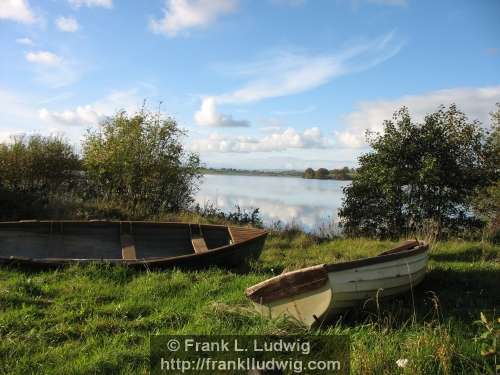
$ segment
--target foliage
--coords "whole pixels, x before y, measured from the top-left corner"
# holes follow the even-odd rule
[[[315,171],[311,168],[307,168],[304,173],[304,178],[311,179],[315,177]]]
[[[41,192],[39,193],[55,192],[62,188],[66,188],[80,166],[78,157],[71,146],[61,138],[55,137],[45,137],[38,135],[22,136],[14,137],[11,143],[0,144],[0,174],[4,188],[14,191]]]
[[[474,200],[473,205],[474,212],[486,223],[484,231],[485,238],[496,243],[500,243],[500,103],[497,103],[497,110],[491,114],[492,129],[487,138],[485,146],[485,155],[486,165],[490,182],[489,185],[479,190]]]
[[[485,238],[495,243],[500,243],[500,179],[496,183],[485,188],[480,191],[475,198],[473,203],[474,211],[486,224],[484,231]]]
[[[348,167],[344,167],[340,169],[336,169],[328,170],[325,168],[320,168],[316,171],[310,167],[306,169],[303,174],[303,178],[310,179],[324,179],[347,180],[351,180],[355,172],[355,170]]]
[[[369,133],[367,139],[373,150],[359,158],[359,167],[352,184],[344,189],[345,196],[342,207],[339,213],[345,233],[349,235],[363,235],[383,237],[395,237],[417,231],[424,221],[432,220],[437,224],[438,236],[445,235],[453,231],[458,232],[481,225],[478,221],[470,216],[471,201],[476,190],[488,183],[488,173],[486,163],[485,133],[477,121],[469,121],[465,115],[453,105],[446,109],[442,107],[437,111],[426,116],[422,123],[415,123],[405,106],[395,113],[393,119],[384,122],[384,130],[382,134]]]
[[[200,177],[200,160],[198,154],[187,152],[180,141],[184,133],[173,118],[163,118],[158,114],[153,114],[144,109],[138,113],[129,116],[126,112],[122,111],[104,121],[98,129],[87,133],[83,143],[83,160],[87,177],[92,188],[91,195],[103,200],[124,202],[132,210],[142,210],[153,214],[165,211],[174,211],[186,208],[190,205]]]
[[[204,174],[229,175],[254,176],[262,176],[285,177],[301,177],[303,172],[296,170],[256,170],[229,168],[202,168],[201,171]]]
[[[485,150],[485,158],[490,180],[494,182],[500,180],[500,103],[496,103],[496,111],[490,113],[491,121],[491,128],[486,141]]]
[[[327,169],[325,168],[319,168],[315,173],[315,178],[322,179],[327,179],[329,175],[329,173]]]
[[[0,144],[0,193],[1,217],[13,219],[27,215],[37,215],[43,213],[47,208],[50,199],[57,195],[67,194],[77,186],[81,175],[80,171],[81,167],[78,157],[71,146],[64,139],[57,137],[45,137],[38,135],[13,137],[11,142]]]
[[[500,317],[493,316],[492,320],[489,320],[483,312],[480,313],[480,320],[474,322],[481,327],[481,335],[474,339],[481,344],[481,355],[487,358],[491,358],[493,363],[493,369],[491,369],[491,374],[500,372],[500,363],[497,363],[498,349],[498,342],[500,339]]]
[[[355,170],[354,169],[350,169],[347,167],[342,167],[344,168],[330,170],[330,175],[333,179],[342,180],[351,180],[355,172]]]
[[[208,203],[203,206],[196,204],[192,210],[193,214],[199,215],[204,218],[217,219],[223,222],[228,222],[234,224],[245,225],[249,224],[258,227],[263,227],[263,222],[260,216],[258,207],[252,210],[244,210],[238,205],[236,205],[233,211],[226,212],[217,207],[213,203]]]

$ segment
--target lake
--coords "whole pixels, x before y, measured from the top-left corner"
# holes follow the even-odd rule
[[[333,222],[337,222],[337,213],[343,198],[342,188],[350,183],[350,181],[320,180],[288,177],[248,176],[222,175],[204,175],[200,189],[195,198],[196,202],[202,206],[208,203],[212,203],[225,212],[234,211],[236,205],[244,209],[259,208],[261,217],[266,225],[279,221],[284,224],[295,224],[307,231],[316,231],[320,228],[328,226]]]

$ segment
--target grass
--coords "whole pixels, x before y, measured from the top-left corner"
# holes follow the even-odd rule
[[[246,273],[215,268],[203,271],[187,271],[173,270],[149,272],[103,265],[75,266],[54,271],[34,272],[16,268],[0,268],[0,373],[19,374],[67,374],[112,373],[133,374],[148,373],[148,336],[159,334],[288,334],[306,332],[304,328],[287,319],[264,320],[253,312],[243,292],[245,288],[288,269],[325,262],[335,262],[372,255],[388,247],[393,243],[362,239],[337,239],[323,242],[299,232],[274,233],[269,237],[260,260]],[[364,308],[352,312],[314,333],[327,334],[348,334],[352,340],[351,366],[354,374],[471,374],[492,371],[492,360],[487,361],[481,356],[479,344],[474,341],[480,329],[474,322],[482,311],[491,316],[495,307],[498,312],[500,299],[499,282],[500,277],[499,246],[478,242],[449,241],[436,243],[432,251],[427,277],[414,293],[382,304],[378,310],[373,303],[367,303]],[[405,368],[397,368],[396,361],[402,358],[410,360]]]

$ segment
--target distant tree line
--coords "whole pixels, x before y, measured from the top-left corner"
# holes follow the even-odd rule
[[[235,175],[252,176],[264,176],[287,177],[301,177],[303,173],[297,170],[262,170],[248,169],[226,168],[202,168],[202,173],[205,174]]]
[[[82,154],[78,155],[70,144],[60,137],[27,136],[13,137],[10,142],[0,143],[0,219],[11,219],[73,217],[137,218],[185,209],[191,205],[201,174],[200,158],[197,154],[186,151],[181,141],[184,134],[175,121],[143,109],[139,112],[131,115],[122,111],[102,122],[97,129],[88,131],[83,140]]]
[[[352,180],[355,173],[355,168],[344,167],[340,169],[335,169],[329,170],[325,168],[320,168],[316,170],[309,168],[306,169],[303,174],[303,177],[307,179],[324,179],[347,180]]]

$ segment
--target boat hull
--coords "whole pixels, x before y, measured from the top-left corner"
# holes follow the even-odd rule
[[[380,300],[396,296],[410,291],[424,279],[427,268],[428,256],[428,246],[422,243],[411,251],[383,255],[358,261],[327,265],[321,265],[278,276],[248,289],[247,294],[252,300],[258,312],[268,317],[274,318],[285,315],[298,320],[308,326],[318,324],[346,310],[360,305],[371,299]],[[296,278],[301,271],[304,276]]]
[[[101,263],[122,264],[135,268],[164,268],[175,267],[202,268],[214,266],[236,267],[258,258],[262,250],[267,234],[264,230],[252,228],[160,222],[69,221],[25,221],[0,223],[0,264],[11,264],[41,268],[58,267],[70,264]],[[193,235],[193,229],[200,231]],[[204,246],[199,246],[201,240]]]

